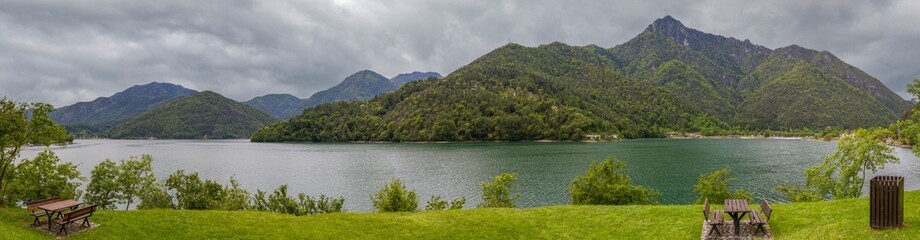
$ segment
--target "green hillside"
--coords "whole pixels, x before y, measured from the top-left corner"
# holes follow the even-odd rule
[[[247,138],[260,127],[276,120],[276,119],[252,107],[224,97],[214,92],[204,91],[191,96],[168,103],[150,110],[132,119],[117,125],[109,130],[109,135],[113,138],[147,138],[170,139],[194,139],[209,138],[213,139],[232,138]]]
[[[581,140],[587,133],[605,136],[642,137],[660,136],[660,127],[680,128],[685,119],[684,114],[695,112],[694,108],[685,104],[674,95],[654,85],[627,78],[614,70],[612,61],[583,48],[554,43],[534,48],[511,44],[501,47],[463,67],[441,80],[431,80],[409,83],[396,92],[382,95],[367,102],[342,103],[318,106],[287,122],[273,124],[254,134],[253,141],[422,141],[445,140],[459,141],[480,140],[521,140],[540,139]]]
[[[303,109],[303,100],[289,94],[270,94],[257,97],[242,103],[256,108],[278,119],[286,120],[302,113]]]
[[[633,205],[629,206],[556,206],[525,209],[475,209],[410,213],[342,213],[300,217],[266,212],[242,212],[174,210],[100,211],[90,219],[100,225],[96,228],[76,234],[68,239],[271,239],[294,238],[317,239],[699,239],[703,221],[701,205]],[[773,204],[774,212],[769,224],[776,239],[914,239],[920,235],[920,191],[906,192],[905,201],[905,228],[890,230],[872,230],[868,225],[868,199],[864,198],[811,203]],[[50,239],[52,237],[26,227],[33,220],[24,209],[0,209],[0,231],[6,239]]]

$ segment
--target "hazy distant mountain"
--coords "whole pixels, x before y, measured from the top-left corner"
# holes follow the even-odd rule
[[[390,79],[391,81],[399,86],[401,86],[409,82],[431,78],[435,78],[439,79],[444,77],[436,72],[420,72],[416,71],[411,73],[406,73],[400,74]]]
[[[243,103],[256,108],[276,118],[286,120],[301,113],[304,109],[303,104],[303,100],[292,95],[288,94],[270,94],[257,97]]]
[[[594,46],[576,47],[556,42],[536,47],[527,47],[511,44],[498,48],[450,74],[442,80],[409,83],[394,92],[380,95],[366,102],[323,104],[307,110],[287,123],[283,122],[265,126],[252,136],[254,141],[392,141],[582,139],[587,135],[616,135],[627,138],[661,136],[664,131],[687,129],[699,125],[700,121],[758,130],[838,127],[845,128],[880,126],[890,123],[911,105],[868,74],[842,61],[829,52],[805,49],[794,45],[774,50],[742,40],[702,32],[689,28],[667,15],[649,25],[642,33],[625,43],[609,49]]]
[[[115,138],[147,138],[170,139],[200,139],[247,138],[260,127],[265,124],[278,120],[255,108],[224,97],[219,94],[209,91],[205,91],[158,106],[136,117],[118,124],[109,130],[109,136]]]
[[[339,101],[343,101],[366,100],[380,94],[390,92],[409,82],[431,78],[442,78],[441,74],[434,72],[416,72],[400,74],[389,80],[381,75],[369,70],[365,70],[353,74],[345,79],[340,83],[326,90],[318,92],[309,98],[304,100],[288,94],[273,94],[257,97],[243,103],[257,108],[279,119],[286,120],[302,113],[304,109],[324,103]]]
[[[66,125],[91,125],[110,124],[137,115],[146,111],[152,107],[165,102],[197,93],[197,91],[185,88],[179,85],[153,82],[145,85],[137,85],[129,88],[110,97],[101,97],[89,102],[82,102],[67,106],[58,108],[50,114],[51,118],[59,124]]]

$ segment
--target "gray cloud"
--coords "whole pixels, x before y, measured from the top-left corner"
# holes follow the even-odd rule
[[[920,21],[920,1],[899,1],[657,1],[436,1],[405,0],[379,1],[338,0],[334,1],[53,1],[0,1],[0,91],[0,95],[19,101],[44,101],[60,106],[110,95],[132,85],[155,81],[176,83],[199,90],[213,90],[240,101],[268,93],[290,93],[303,97],[334,85],[353,72],[369,68],[387,76],[417,70],[447,73],[510,41],[531,46],[557,41],[578,45],[595,44],[609,48],[635,36],[656,18],[669,14],[691,27],[707,32],[744,39],[772,48],[795,44],[810,48],[829,51],[878,78],[895,91],[903,95],[906,83],[920,76],[918,65],[920,30],[914,24]]]

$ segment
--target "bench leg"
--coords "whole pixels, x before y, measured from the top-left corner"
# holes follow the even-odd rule
[[[39,224],[40,223],[39,221],[39,217],[35,217],[32,225],[34,226]]]
[[[765,232],[764,224],[757,224],[757,228],[755,230],[754,234],[757,234],[759,232],[763,234],[761,235],[766,235],[766,230]]]
[[[61,224],[61,227],[58,233],[59,233],[59,234],[63,232],[65,235],[66,233],[66,227],[67,223],[63,223],[65,224]]]
[[[90,227],[90,225],[88,221],[88,217],[84,218],[84,220],[83,225],[87,227]]]
[[[710,225],[711,230],[708,234],[707,236],[712,235],[714,233],[716,233],[717,236],[721,236],[721,234],[718,229],[717,225]]]

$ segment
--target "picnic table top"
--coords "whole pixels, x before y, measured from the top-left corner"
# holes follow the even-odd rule
[[[745,199],[726,199],[724,203],[724,208],[725,206],[724,212],[728,213],[741,212],[750,212],[750,208],[747,200]]]
[[[56,202],[48,204],[38,206],[38,208],[43,210],[50,211],[58,211],[76,206],[77,206],[83,203],[75,200],[64,200],[62,201]]]

